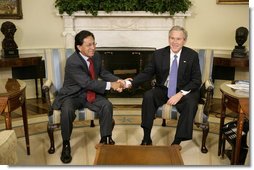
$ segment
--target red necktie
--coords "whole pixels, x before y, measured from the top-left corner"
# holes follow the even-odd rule
[[[89,58],[88,61],[90,62],[89,69],[90,75],[92,80],[96,79],[95,78],[95,75],[94,66],[93,62],[91,58]],[[88,91],[87,94],[87,100],[90,104],[91,103],[95,101],[95,96],[96,96],[95,92],[91,91]]]

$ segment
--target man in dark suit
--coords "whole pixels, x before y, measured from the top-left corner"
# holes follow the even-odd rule
[[[111,139],[112,133],[113,109],[112,104],[109,100],[105,98],[104,94],[106,90],[112,89],[117,90],[121,92],[120,84],[121,80],[106,70],[102,66],[102,60],[100,55],[95,51],[96,47],[95,38],[91,32],[87,31],[80,31],[75,37],[75,52],[67,59],[65,69],[65,76],[63,86],[60,90],[52,106],[53,109],[61,109],[61,131],[63,143],[63,147],[61,157],[62,163],[67,163],[71,162],[72,158],[71,156],[70,139],[73,127],[73,122],[76,116],[75,114],[75,110],[81,108],[86,107],[100,114],[99,116],[100,130],[101,138],[100,143],[105,144],[112,144],[116,143]]]
[[[187,39],[187,33],[184,28],[177,26],[173,26],[169,33],[169,46],[155,51],[151,60],[144,70],[132,79],[126,79],[126,88],[135,87],[146,81],[151,80],[155,75],[156,81],[155,87],[144,93],[142,105],[142,121],[141,126],[144,131],[144,136],[141,145],[152,145],[152,140],[150,136],[156,111],[159,107],[166,103],[169,105],[175,105],[180,113],[180,115],[177,126],[175,137],[171,145],[176,145],[181,150],[180,142],[186,140],[192,139],[192,134],[193,122],[197,109],[199,98],[199,89],[201,85],[201,74],[198,55],[194,50],[184,46]],[[169,83],[173,73],[171,72],[172,64],[175,57],[177,62],[176,64],[178,68],[176,71],[176,76],[175,87]],[[173,96],[168,94],[168,90],[173,87],[174,92]]]

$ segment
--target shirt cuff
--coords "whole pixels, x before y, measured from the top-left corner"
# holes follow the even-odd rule
[[[111,83],[110,82],[106,82],[106,90],[110,90],[111,88]]]
[[[132,85],[131,81],[127,80],[123,80],[125,81],[125,88],[127,88]]]
[[[186,94],[190,93],[191,90],[187,91],[182,90],[180,92],[184,95],[188,95]]]

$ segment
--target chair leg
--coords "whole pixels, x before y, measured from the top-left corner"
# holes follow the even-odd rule
[[[166,125],[166,119],[163,119],[162,122],[162,126],[165,127]]]
[[[221,157],[224,158],[225,150],[225,143],[226,145],[225,141],[225,137],[226,136],[222,135],[222,146]]]
[[[95,127],[94,120],[91,120],[90,125],[90,127]]]
[[[48,153],[51,154],[55,153],[54,137],[53,132],[54,132],[54,128],[49,125],[48,126],[47,130],[50,141],[50,148],[48,149]]]
[[[205,126],[203,129],[203,134],[202,141],[201,152],[203,153],[207,153],[208,151],[207,147],[206,146],[206,141],[209,131],[209,125],[210,124],[206,125]]]
[[[113,118],[112,123],[112,131],[113,131],[115,124],[115,120]]]

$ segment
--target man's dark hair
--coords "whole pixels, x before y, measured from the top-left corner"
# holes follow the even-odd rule
[[[77,35],[76,33],[75,40],[75,44],[74,48],[75,46],[75,50],[78,54],[79,52],[79,48],[78,50],[77,45],[82,45],[83,43],[83,41],[86,37],[91,36],[92,36],[94,40],[95,38],[93,34],[94,33],[90,33],[92,32],[85,30],[80,31]]]

